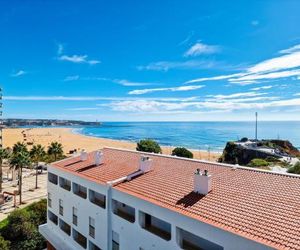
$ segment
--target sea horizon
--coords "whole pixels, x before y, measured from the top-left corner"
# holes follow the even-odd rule
[[[187,122],[156,122],[158,121],[146,122],[101,122],[101,126],[97,127],[81,127],[73,128],[72,131],[83,135],[101,138],[134,142],[147,138],[155,140],[162,146],[177,147],[184,147],[195,150],[208,150],[218,152],[222,152],[227,142],[238,140],[244,137],[251,139],[255,139],[255,123],[244,121],[227,121],[223,122],[219,121]],[[300,121],[260,121],[258,124],[258,139],[280,139],[290,141],[295,147],[300,148],[300,137],[297,133],[300,127]],[[162,126],[166,124],[169,126]]]

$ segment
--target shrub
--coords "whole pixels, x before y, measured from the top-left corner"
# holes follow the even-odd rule
[[[172,154],[173,155],[180,157],[189,158],[193,158],[193,153],[187,149],[183,147],[175,147],[177,148],[173,149]]]
[[[248,140],[248,138],[246,137],[244,137],[239,141],[243,142],[247,142]]]
[[[294,166],[289,168],[287,172],[289,173],[300,174],[300,162],[297,162]]]
[[[3,250],[9,250],[10,248],[10,241],[5,240],[0,234],[0,249]]]
[[[156,141],[149,139],[143,139],[145,140],[140,140],[137,144],[136,150],[139,151],[154,153],[162,153],[161,147],[159,145]]]
[[[266,161],[266,160],[258,158],[254,158],[256,159],[252,159],[248,165],[250,167],[262,167],[269,166],[269,162]]]
[[[17,209],[12,212],[7,218],[5,222],[0,230],[4,240],[8,241],[12,245],[8,249],[19,249],[34,250],[45,249],[46,245],[45,239],[39,234],[38,230],[38,226],[46,222],[46,212],[47,208],[45,199],[40,201],[32,204],[22,209]],[[7,249],[2,247],[1,237],[0,240],[0,249]]]

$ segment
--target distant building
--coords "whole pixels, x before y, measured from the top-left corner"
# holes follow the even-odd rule
[[[47,223],[38,228],[48,242],[48,249],[64,250],[68,249],[141,250],[207,249],[212,250],[231,249],[255,250],[262,249],[300,249],[300,177],[284,174],[278,174],[228,165],[162,155],[150,154],[110,148],[106,148],[101,152],[83,153],[79,156],[66,159],[52,164],[48,169],[48,200]]]

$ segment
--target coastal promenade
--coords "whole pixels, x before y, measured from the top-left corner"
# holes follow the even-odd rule
[[[131,142],[114,140],[109,139],[99,138],[88,136],[73,133],[71,128],[32,128],[28,129],[24,128],[9,128],[3,130],[3,139],[4,147],[12,147],[16,142],[20,141],[22,142],[24,138],[22,132],[26,134],[26,142],[30,144],[41,144],[47,148],[51,142],[56,141],[62,144],[64,148],[64,153],[68,156],[70,151],[75,149],[79,152],[83,149],[87,151],[91,151],[104,148],[102,147],[112,147],[135,150],[136,144]],[[194,158],[206,160],[215,161],[219,158],[220,154],[214,152],[210,152],[197,150],[192,150]],[[173,147],[162,147],[163,153],[166,154],[171,154]]]

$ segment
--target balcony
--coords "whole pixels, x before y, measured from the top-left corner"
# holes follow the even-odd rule
[[[96,246],[93,242],[89,241],[89,250],[102,250],[97,246]]]
[[[105,208],[106,206],[106,196],[97,192],[93,191],[94,190],[89,190],[89,196],[90,202],[91,202],[96,205],[100,207]]]
[[[169,241],[171,238],[171,224],[166,222],[151,215],[146,213],[140,212],[140,219],[141,219],[140,223],[143,229],[144,229],[151,233],[156,235],[165,240]]]
[[[177,236],[177,242],[180,247],[181,248],[187,250],[200,250],[204,249],[217,250],[223,250],[223,247],[207,240],[180,228],[176,228]]]
[[[70,236],[71,234],[71,226],[63,221],[62,219],[59,219],[59,223],[60,229],[68,235]]]
[[[48,172],[48,181],[53,184],[57,185],[58,183],[58,176],[52,173]]]
[[[78,184],[74,183],[73,184],[73,193],[78,196],[84,199],[88,198],[87,197],[87,188]]]
[[[54,223],[56,226],[58,223],[58,218],[55,214],[48,210],[48,219]]]
[[[132,223],[136,222],[135,221],[135,209],[132,207],[118,201],[114,200],[113,201],[113,213],[118,216]]]
[[[86,249],[87,245],[87,238],[80,233],[74,229],[73,230],[73,239],[81,246]]]
[[[61,177],[59,177],[59,181],[60,187],[68,191],[72,190],[71,189],[71,181],[68,180]]]

